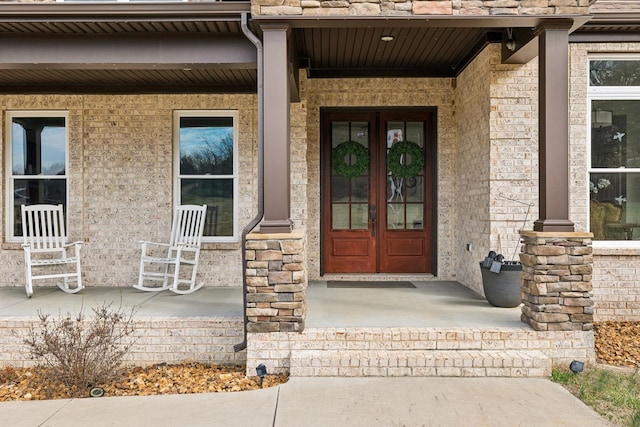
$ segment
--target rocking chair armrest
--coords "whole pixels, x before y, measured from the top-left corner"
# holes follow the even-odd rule
[[[63,246],[66,248],[71,247],[73,246],[78,247],[82,248],[81,247],[83,243],[82,241],[77,241],[69,243]]]
[[[152,241],[146,241],[142,240],[137,243],[142,244],[148,245],[148,244],[152,245],[169,247],[171,245],[167,243],[154,242]]]

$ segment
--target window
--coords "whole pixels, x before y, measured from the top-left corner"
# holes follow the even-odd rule
[[[67,116],[65,112],[21,112],[7,112],[7,167],[8,179],[7,188],[8,192],[7,203],[7,240],[17,241],[22,235],[20,205],[47,204],[63,204],[66,209],[68,187],[67,154]]]
[[[177,204],[204,204],[208,207],[203,241],[222,242],[237,241],[238,234],[237,201],[237,189],[238,185],[237,168],[237,111],[175,111],[174,116],[174,123],[176,146],[175,169],[177,173],[175,196]]]
[[[590,229],[594,234],[594,240],[604,241],[603,246],[636,246],[640,240],[640,57],[625,56],[590,57],[589,66],[589,81],[588,96],[590,120],[589,175],[590,214]]]

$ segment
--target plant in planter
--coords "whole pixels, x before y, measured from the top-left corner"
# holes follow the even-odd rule
[[[491,250],[485,260],[480,262],[484,293],[487,300],[492,306],[508,308],[517,307],[521,302],[521,283],[522,263],[515,261],[504,261],[502,254],[497,254]]]
[[[522,264],[518,261],[505,261],[503,254],[498,254],[494,251],[490,251],[485,260],[480,262],[484,293],[489,303],[497,307],[511,308],[520,305],[522,301],[521,294],[522,282]],[[500,197],[507,200],[528,206],[521,230],[525,227],[528,216],[533,203],[528,203],[499,194]],[[512,259],[515,259],[517,248],[516,244]]]

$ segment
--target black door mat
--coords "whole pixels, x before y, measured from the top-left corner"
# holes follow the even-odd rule
[[[327,288],[415,288],[417,287],[410,282],[406,281],[327,281]]]

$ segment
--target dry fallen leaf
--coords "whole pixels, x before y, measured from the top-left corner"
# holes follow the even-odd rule
[[[144,367],[134,367],[125,371],[119,379],[110,384],[103,385],[105,396],[122,396],[191,393],[231,392],[256,389],[260,388],[260,379],[256,377],[246,377],[244,366],[209,365],[198,363],[184,363],[176,365],[161,364]],[[599,363],[617,366],[640,367],[640,322],[602,322],[594,325],[596,358]],[[62,384],[53,383],[44,376],[43,371],[36,368],[21,369],[8,367],[0,370],[0,401],[57,399],[70,398],[70,390]],[[275,386],[287,381],[286,375],[267,375],[263,381],[263,388]]]

